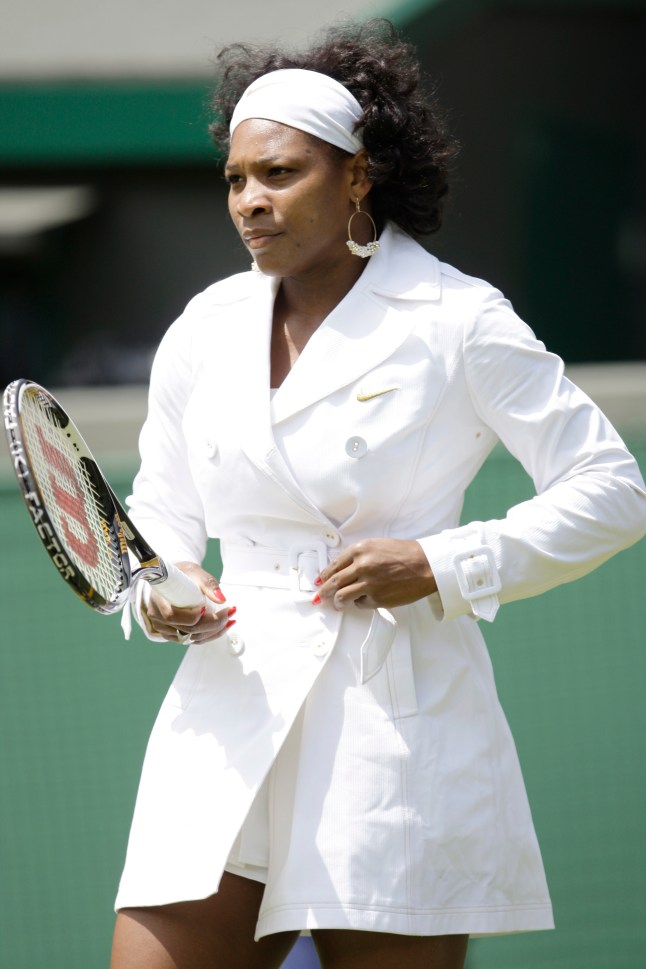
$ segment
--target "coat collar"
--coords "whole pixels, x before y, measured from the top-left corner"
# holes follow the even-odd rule
[[[435,301],[441,297],[441,267],[438,259],[426,251],[408,235],[392,223],[388,223],[380,238],[380,249],[371,259],[357,285],[385,297],[398,300]]]

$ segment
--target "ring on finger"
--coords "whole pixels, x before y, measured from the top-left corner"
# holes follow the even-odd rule
[[[185,645],[191,644],[193,641],[192,634],[183,634],[179,628],[176,631],[177,639],[178,643]]]

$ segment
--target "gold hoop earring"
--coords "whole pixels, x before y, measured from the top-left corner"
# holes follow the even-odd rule
[[[367,212],[361,210],[359,200],[355,199],[356,210],[350,217],[348,224],[348,240],[346,244],[351,253],[361,258],[367,258],[375,254],[380,247],[380,243],[377,239],[377,229],[374,221],[371,215]],[[373,240],[365,245],[361,245],[357,243],[352,239],[351,230],[351,225],[354,218],[359,214],[363,215],[369,219],[371,223],[373,231]]]

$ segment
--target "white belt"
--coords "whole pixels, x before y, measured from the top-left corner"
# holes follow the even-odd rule
[[[293,544],[287,549],[279,549],[263,546],[234,545],[222,543],[221,550],[223,565],[221,584],[242,585],[289,590],[296,602],[311,601],[316,588],[314,582],[330,561],[330,549],[322,540]],[[361,647],[361,682],[365,683],[380,670],[387,657],[395,637],[397,623],[391,613],[382,607],[373,611],[369,631]]]
[[[280,549],[263,546],[240,546],[222,543],[221,550],[223,565],[222,584],[246,585],[290,590],[296,601],[311,600],[316,587],[313,583],[330,561],[329,548],[321,541],[312,541],[308,543],[294,543],[286,549]]]

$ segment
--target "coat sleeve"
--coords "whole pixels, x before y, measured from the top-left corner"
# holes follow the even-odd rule
[[[159,345],[152,367],[149,391],[147,416],[139,438],[141,464],[133,486],[133,493],[127,499],[130,515],[146,540],[160,557],[170,562],[186,561],[201,562],[205,553],[207,539],[202,504],[191,475],[182,423],[192,384],[192,338],[199,296],[189,304],[184,314],[169,329]],[[131,630],[131,611],[148,638],[157,641],[164,639],[150,633],[143,619],[141,606],[150,596],[150,586],[145,582],[138,582],[132,589],[129,606],[124,609],[121,623],[125,636],[129,638]]]
[[[548,352],[500,295],[494,292],[484,303],[473,324],[465,329],[462,351],[463,378],[473,407],[482,421],[491,428],[533,479],[537,496],[511,508],[504,519],[470,523],[420,540],[436,578],[439,592],[430,598],[436,617],[448,619],[467,614],[492,621],[500,604],[532,596],[588,573],[622,549],[636,542],[646,531],[646,494],[639,468],[614,428],[591,400],[564,376],[562,359]]]
[[[127,501],[133,519],[155,551],[167,560],[202,562],[206,548],[206,533],[202,503],[192,479],[182,423],[192,384],[192,346],[191,307],[190,303],[187,311],[167,332],[160,344],[153,363],[150,382],[147,417],[140,435],[139,444],[141,459],[140,469],[134,481],[133,492]]]
[[[147,416],[139,438],[140,468],[134,480],[133,491],[126,501],[131,516],[148,543],[161,557],[170,562],[189,561],[200,563],[204,557],[207,539],[202,504],[191,475],[182,423],[192,384],[192,334],[198,296],[189,304],[184,314],[168,329],[159,346],[152,367],[149,390]],[[142,601],[149,599],[150,587],[146,582],[135,583],[130,603],[134,617],[149,639],[163,642],[163,637],[150,634],[141,612]],[[125,607],[121,623],[125,636],[129,638],[131,630],[131,608]]]

